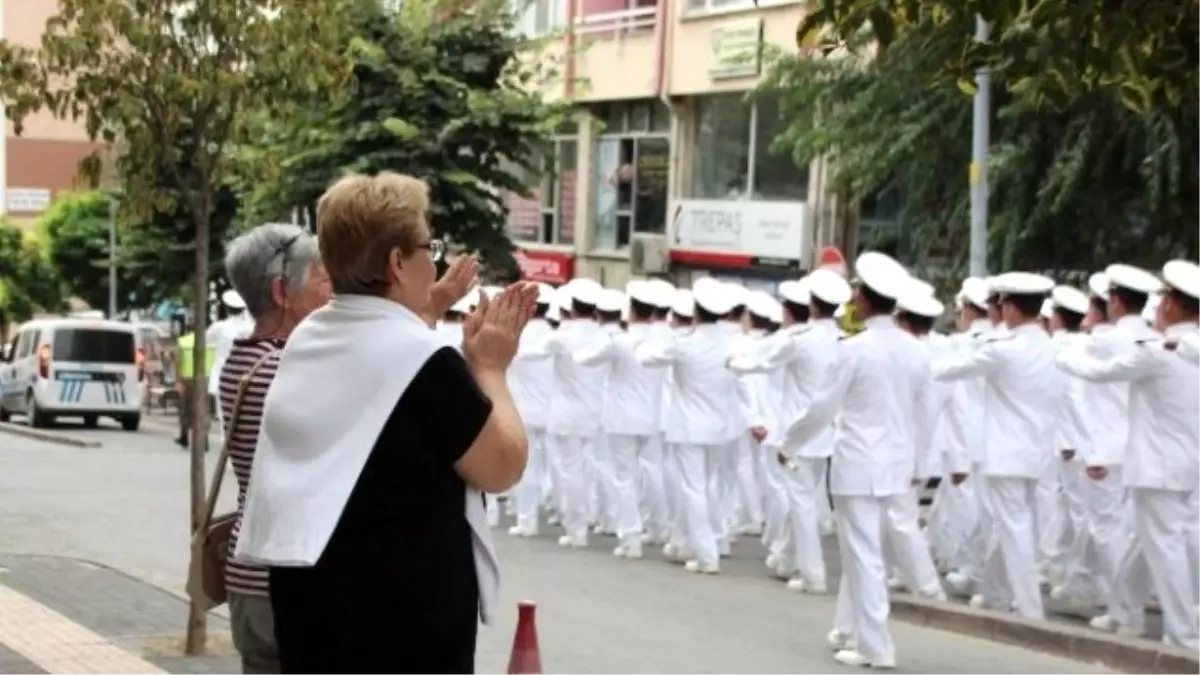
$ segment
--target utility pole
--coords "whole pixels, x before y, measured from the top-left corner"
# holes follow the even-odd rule
[[[973,276],[982,278],[988,274],[987,262],[988,258],[988,163],[990,139],[990,75],[987,69],[980,69],[976,75],[977,90],[974,96],[974,108],[972,154],[970,169],[970,226],[969,273]],[[983,43],[988,41],[988,25],[982,16],[977,15],[975,41]]]
[[[117,245],[116,219],[117,207],[115,199],[110,195],[108,199],[109,213],[108,232],[109,238],[108,283],[109,287],[108,310],[108,320],[116,320],[118,306]]]

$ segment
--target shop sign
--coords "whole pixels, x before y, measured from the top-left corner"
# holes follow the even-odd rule
[[[709,74],[711,79],[724,79],[756,76],[760,74],[762,57],[762,18],[758,17],[724,23],[712,29],[710,34],[711,56]]]
[[[801,202],[683,200],[676,203],[671,224],[671,255],[676,261],[703,264],[698,258],[712,259],[707,264],[718,266],[763,266],[791,268],[808,259],[809,240],[807,203]]]
[[[51,191],[47,189],[31,188],[7,188],[5,195],[5,211],[12,213],[41,213],[47,209],[51,201]]]
[[[521,271],[523,279],[553,284],[563,284],[573,278],[574,257],[570,254],[547,251],[520,249],[514,252],[514,256]]]

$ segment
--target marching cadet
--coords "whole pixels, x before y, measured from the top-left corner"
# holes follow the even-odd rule
[[[722,557],[730,555],[730,548],[742,531],[756,531],[761,525],[761,494],[757,488],[751,463],[754,440],[750,431],[754,405],[752,389],[745,378],[737,377],[739,404],[732,425],[743,430],[734,436],[725,452],[717,477],[725,519],[725,537],[719,537]],[[724,323],[731,334],[730,351],[735,354],[741,353],[758,340],[747,331],[747,308],[750,292],[740,284],[727,282],[726,287],[734,298],[735,306],[725,318]]]
[[[663,435],[667,411],[668,369],[660,380],[657,407],[659,418],[650,440],[639,455],[639,500],[645,530],[642,541],[651,545],[662,545],[667,542],[671,520],[665,478]],[[650,318],[636,322],[644,325],[636,334],[644,340],[662,341],[669,338],[672,332],[669,321],[676,290],[672,284],[660,279],[651,279],[626,289],[631,299],[631,318],[637,308],[639,316]]]
[[[1110,284],[1109,313],[1118,318],[1113,332],[1127,339],[1122,350],[1102,360],[1079,350],[1064,351],[1058,358],[1058,365],[1071,374],[1095,382],[1129,382],[1129,429],[1124,476],[1133,515],[1133,540],[1122,552],[1108,613],[1091,621],[1095,628],[1141,634],[1144,630],[1145,584],[1135,577],[1146,568],[1162,609],[1164,642],[1195,650],[1200,648],[1197,623],[1195,567],[1192,562],[1189,524],[1197,519],[1195,500],[1200,470],[1196,449],[1200,442],[1200,420],[1195,412],[1200,405],[1200,381],[1196,368],[1159,348],[1160,336],[1143,323],[1139,328],[1129,317],[1138,317],[1152,294],[1157,294],[1163,285],[1149,272],[1127,265],[1111,265],[1105,272]],[[1170,338],[1195,333],[1200,315],[1200,266],[1183,260],[1170,262],[1162,269],[1166,288],[1158,313]],[[1107,466],[1089,467],[1089,476],[1097,481],[1107,479]]]
[[[760,446],[772,429],[779,430],[778,404],[783,384],[783,373],[779,369],[769,372],[747,374],[743,376],[749,388],[752,399],[752,412],[749,420],[751,441],[749,451],[743,455],[742,461],[749,463],[759,496],[756,527],[744,528],[743,534],[764,537],[766,532],[764,524],[774,522],[783,524],[787,518],[787,496],[782,481],[768,478],[771,466],[779,467],[773,456],[767,457]],[[781,304],[764,291],[753,291],[747,303],[750,329],[749,334],[756,340],[747,345],[743,354],[734,356],[735,360],[758,349],[762,340],[766,340],[778,330],[782,321],[783,309]]]
[[[510,391],[526,429],[529,450],[527,467],[514,493],[517,510],[515,525],[509,529],[510,536],[535,537],[539,532],[538,512],[545,499],[550,475],[546,428],[555,386],[553,363],[548,359],[529,359],[523,357],[545,341],[553,330],[545,317],[550,310],[555,292],[548,284],[540,283],[534,317],[529,321],[518,345],[518,352],[508,371]]]
[[[669,561],[683,562],[691,557],[688,547],[683,482],[676,444],[671,439],[672,425],[679,415],[678,404],[674,392],[674,368],[667,365],[664,369],[664,391],[662,424],[664,493],[667,502],[669,530],[663,546],[663,557]],[[691,331],[695,312],[695,305],[692,291],[685,289],[674,289],[671,298],[670,320],[667,331],[656,332],[654,344],[667,344]]]
[[[601,417],[599,438],[594,445],[590,473],[588,480],[589,492],[589,521],[597,533],[612,536],[617,532],[617,501],[612,458],[607,442],[607,434],[612,424],[607,417]],[[628,303],[623,292],[613,289],[602,289],[596,299],[596,317],[602,334],[610,337],[623,332],[622,313]],[[605,372],[611,371],[611,364],[606,364]],[[578,363],[579,351],[572,354]],[[593,347],[585,351],[591,354]],[[597,344],[605,344],[602,339]]]
[[[613,554],[619,557],[642,558],[643,524],[638,502],[637,482],[639,469],[639,457],[653,441],[659,423],[663,372],[659,369],[648,369],[639,364],[633,353],[640,344],[650,338],[648,327],[653,315],[651,306],[632,298],[642,295],[642,282],[630,282],[630,301],[636,305],[630,308],[628,333],[609,333],[609,338],[586,350],[574,353],[576,361],[585,366],[605,366],[610,370],[603,412],[605,431],[604,441],[611,463],[609,478],[615,516],[615,532],[618,542]],[[608,289],[599,304],[601,308],[627,304],[625,293]]]
[[[993,532],[985,561],[981,592],[971,598],[973,607],[990,606],[1006,610],[1013,606],[1022,617],[1043,619],[1042,599],[1035,570],[1036,560],[1034,506],[1036,481],[1042,476],[1047,462],[1051,461],[1065,379],[1053,366],[1056,353],[1050,337],[1038,323],[1041,304],[1055,283],[1042,275],[1020,272],[1010,272],[994,277],[991,284],[1007,329],[975,349],[940,360],[933,369],[938,380],[984,377],[987,406],[984,434],[983,482],[986,486]]]
[[[746,430],[730,425],[728,413],[738,405],[736,378],[722,367],[730,353],[730,333],[719,321],[734,308],[736,300],[725,285],[715,279],[701,278],[693,286],[695,325],[691,331],[665,343],[643,343],[637,351],[637,358],[644,366],[661,368],[670,367],[672,375],[672,415],[668,422],[667,441],[673,444],[672,451],[680,472],[681,502],[688,550],[694,557],[686,561],[686,571],[710,574],[719,573],[719,545],[716,535],[723,517],[717,495],[710,490],[709,472],[719,465],[720,454],[736,434]]]
[[[808,321],[782,335],[781,339],[763,342],[763,349],[751,357],[731,360],[729,367],[735,372],[767,372],[782,370],[786,379],[780,419],[781,427],[791,424],[810,402],[837,358],[841,330],[833,318],[836,308],[850,300],[851,288],[841,276],[831,270],[819,269],[806,277],[802,285],[787,288],[793,319],[808,311]],[[783,472],[790,527],[791,555],[784,556],[784,561],[791,561],[795,567],[794,576],[788,582],[788,589],[800,592],[822,594],[827,592],[827,581],[820,532],[818,501],[826,499],[826,473],[828,458],[833,454],[834,426],[831,420],[821,432],[802,445],[780,444],[777,451],[786,465]]]
[[[890,608],[881,543],[882,515],[892,501],[909,498],[916,449],[928,443],[929,364],[919,345],[899,330],[892,315],[899,294],[907,288],[910,278],[900,263],[876,251],[861,254],[855,264],[861,283],[854,298],[856,313],[866,318],[864,331],[841,342],[840,356],[828,371],[828,376],[786,430],[784,447],[802,447],[826,433],[830,423],[837,419],[830,484],[833,496],[843,574],[834,626],[827,639],[837,651],[834,658],[843,664],[881,668],[895,667],[895,650],[887,624]]]

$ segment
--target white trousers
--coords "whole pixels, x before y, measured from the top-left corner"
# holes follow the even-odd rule
[[[1026,618],[1043,619],[1044,613],[1039,582],[1036,572],[1034,515],[1036,480],[1029,478],[985,476],[984,481],[986,485],[993,530],[983,576],[983,595],[990,601],[1002,607],[1012,601],[1018,614]]]
[[[765,513],[765,525],[762,542],[771,554],[782,555],[790,542],[790,503],[785,470],[778,461],[778,446],[771,443],[760,445],[757,452],[764,478],[763,482]]]
[[[1200,648],[1194,592],[1195,580],[1190,577],[1186,520],[1192,516],[1191,495],[1183,492],[1143,488],[1129,488],[1133,520],[1133,540],[1121,560],[1109,613],[1121,624],[1138,629],[1144,624],[1144,608],[1151,587],[1158,597],[1162,612],[1164,643],[1195,650]]]
[[[669,530],[669,513],[666,494],[663,459],[664,455],[662,434],[657,432],[648,437],[638,456],[638,488],[640,512],[647,533],[656,540],[666,540]]]
[[[719,551],[716,531],[721,517],[718,504],[712,504],[714,494],[711,489],[716,484],[710,477],[725,445],[679,444],[675,446],[675,460],[679,470],[681,494],[681,509],[688,548],[700,564],[717,564],[719,560]]]
[[[678,444],[663,442],[663,460],[664,494],[666,498],[668,535],[667,542],[677,548],[686,548],[688,543],[684,503],[684,495],[682,473],[679,456],[680,452]]]
[[[1057,454],[1047,461],[1042,475],[1036,480],[1034,492],[1034,529],[1037,543],[1036,556],[1039,569],[1046,576],[1053,579],[1061,578],[1066,549],[1066,509],[1062,499],[1061,460]]]
[[[601,531],[608,533],[615,532],[616,512],[612,463],[606,435],[602,433],[591,445],[586,470],[590,498],[589,503],[589,523],[598,526]]]
[[[834,495],[834,513],[837,525],[842,573],[834,622],[835,630],[855,637],[858,652],[870,658],[894,657],[894,647],[887,624],[890,608],[881,543],[881,520],[889,499],[870,496],[848,496]]]
[[[595,437],[562,435],[555,438],[559,459],[558,464],[561,472],[559,484],[562,508],[561,512],[562,524],[567,535],[584,541],[587,537],[592,496],[588,479],[588,466],[595,443]]]
[[[793,457],[790,466],[783,471],[788,499],[788,510],[791,538],[791,553],[798,573],[804,581],[815,584],[826,584],[826,572],[820,530],[820,514],[818,504],[827,500],[825,481],[827,459],[822,457]]]
[[[549,472],[546,444],[547,434],[543,428],[526,428],[528,442],[528,459],[525,471],[514,492],[517,509],[517,526],[528,529],[537,529],[539,509],[543,501],[543,492]]]
[[[642,521],[638,500],[638,485],[639,457],[652,440],[649,436],[640,436],[616,434],[609,434],[606,439],[611,472],[611,487],[610,500],[614,514],[615,532],[621,544],[630,544],[639,543],[642,532]]]
[[[1077,464],[1078,475],[1078,491],[1084,512],[1081,530],[1073,542],[1067,557],[1065,586],[1070,594],[1079,598],[1104,604],[1110,603],[1118,565],[1130,538],[1128,504],[1125,495],[1122,467],[1118,465],[1109,466],[1106,478],[1100,482],[1087,477],[1081,464]]]
[[[938,596],[942,590],[941,583],[932,559],[929,546],[919,527],[919,498],[921,486],[913,486],[909,493],[892,496],[886,501],[882,523],[885,545],[903,583],[913,592],[926,597]]]
[[[926,532],[933,557],[936,562],[947,568],[955,566],[970,534],[970,530],[974,522],[976,506],[969,480],[959,485],[954,485],[948,474],[942,478],[936,491],[929,511]]]
[[[961,549],[958,563],[959,571],[977,583],[981,581],[981,577],[986,555],[991,539],[992,525],[991,504],[988,498],[988,483],[982,472],[982,464],[977,462],[972,464],[970,478],[961,487],[973,496],[974,509],[971,515],[972,522],[969,530],[969,534]]]
[[[736,468],[739,510],[736,525],[740,527],[760,528],[763,523],[763,498],[760,483],[761,468],[757,458],[758,443],[747,433],[740,441],[736,451]]]

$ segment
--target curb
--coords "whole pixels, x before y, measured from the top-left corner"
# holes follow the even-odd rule
[[[1027,619],[1013,615],[930,600],[907,594],[893,594],[891,600],[892,616],[911,623],[946,631],[979,637],[1091,663],[1098,663],[1111,668],[1130,673],[1197,673],[1200,669],[1200,656],[1196,652],[1143,639],[1105,633],[1082,627]]]
[[[102,447],[102,442],[95,440],[91,440],[33,428],[9,422],[0,422],[0,433],[24,437],[41,441],[82,448],[97,448]]]

